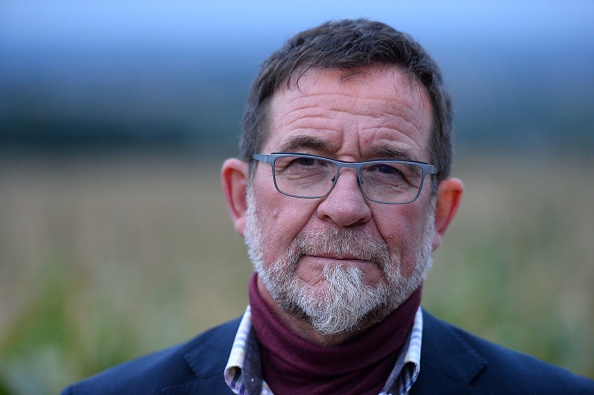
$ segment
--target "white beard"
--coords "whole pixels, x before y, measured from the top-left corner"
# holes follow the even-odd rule
[[[347,337],[362,327],[382,320],[397,308],[420,286],[431,266],[432,241],[434,226],[434,209],[430,209],[427,224],[422,235],[417,262],[410,277],[402,276],[400,259],[390,255],[388,246],[382,239],[357,230],[341,228],[331,228],[326,232],[301,232],[293,240],[285,254],[276,261],[266,264],[264,260],[264,241],[256,212],[256,206],[252,188],[248,188],[248,206],[245,239],[250,259],[256,271],[273,298],[283,310],[292,316],[307,320],[321,335],[332,336],[336,335]],[[300,280],[295,274],[300,258],[305,255],[320,255],[329,253],[339,255],[347,254],[354,256],[358,259],[373,262],[383,271],[384,279],[377,284],[371,285],[366,283],[364,273],[360,268],[348,265],[334,264],[325,265],[323,269],[323,280],[314,287]]]

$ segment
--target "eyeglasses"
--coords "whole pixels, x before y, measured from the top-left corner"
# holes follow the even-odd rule
[[[312,199],[327,197],[336,184],[342,168],[352,168],[357,170],[357,178],[363,195],[370,201],[386,204],[403,204],[410,203],[416,200],[420,194],[426,174],[432,175],[437,174],[438,170],[435,166],[416,161],[388,160],[383,159],[360,162],[347,162],[313,155],[290,153],[275,153],[271,154],[254,154],[251,158],[271,165],[275,187],[282,194],[298,198]]]

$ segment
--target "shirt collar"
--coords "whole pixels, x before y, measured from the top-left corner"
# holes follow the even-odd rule
[[[239,326],[224,373],[225,380],[230,389],[236,394],[242,395],[247,394],[273,394],[261,377],[260,359],[256,339],[253,332],[250,306],[248,305]],[[423,323],[422,310],[420,306],[415,315],[412,331],[399,356],[392,372],[387,379],[386,384],[380,395],[405,394],[409,391],[419,374]],[[244,372],[251,372],[249,379]]]

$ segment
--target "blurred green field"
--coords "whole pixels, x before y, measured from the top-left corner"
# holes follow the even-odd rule
[[[194,158],[159,155],[84,159],[0,159],[0,394],[54,394],[67,384],[138,355],[184,341],[204,329],[242,313],[247,302],[247,280],[251,272],[242,241],[233,231],[219,183],[219,161],[201,162]],[[489,158],[464,156],[455,163],[455,174],[465,181],[466,191],[460,211],[435,258],[433,270],[424,289],[423,305],[435,314],[479,335],[594,378],[594,182],[591,159],[576,160],[548,158]]]

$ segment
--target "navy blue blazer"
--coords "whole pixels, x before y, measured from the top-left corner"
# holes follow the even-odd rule
[[[424,311],[423,338],[421,357],[421,372],[410,394],[456,394],[531,394],[535,395],[554,394],[594,395],[594,381],[538,360],[530,356],[513,351],[483,340],[436,318]],[[224,382],[223,373],[239,323],[238,319],[211,329],[188,342],[117,366],[65,389],[63,395],[80,395],[177,394],[233,394]]]

